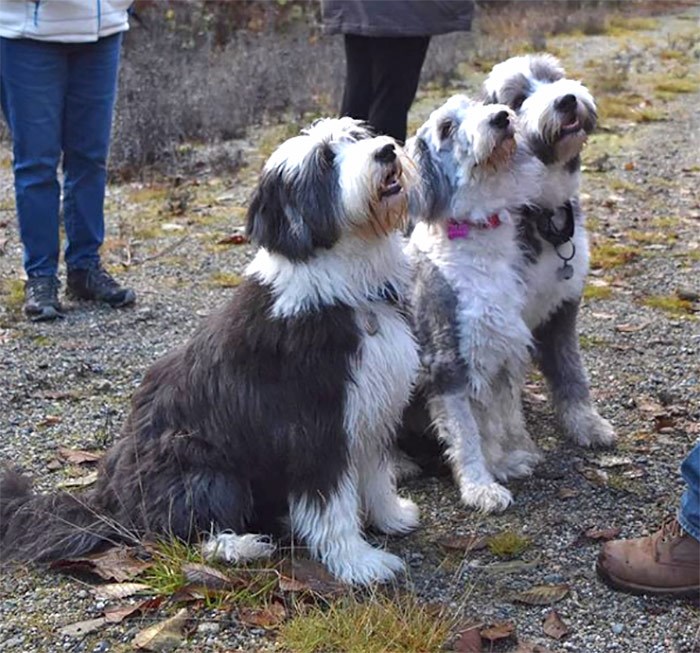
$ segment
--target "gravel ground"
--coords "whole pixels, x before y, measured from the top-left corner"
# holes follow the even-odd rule
[[[620,528],[622,537],[646,534],[674,509],[681,489],[677,466],[700,433],[700,323],[697,318],[700,287],[700,239],[699,92],[669,94],[660,99],[653,85],[681,64],[692,80],[700,75],[700,9],[691,7],[682,12],[662,17],[651,30],[592,36],[561,36],[547,43],[584,82],[606,69],[624,70],[626,85],[665,114],[665,120],[650,122],[605,121],[586,152],[583,203],[588,215],[594,252],[606,253],[613,244],[623,263],[613,268],[608,258],[591,275],[592,290],[580,314],[583,352],[600,412],[616,426],[620,441],[614,453],[581,450],[559,438],[541,379],[533,374],[527,387],[526,406],[529,427],[547,455],[534,477],[512,484],[517,503],[502,516],[479,517],[459,505],[457,492],[448,476],[426,477],[411,481],[404,490],[422,507],[423,529],[387,545],[409,562],[409,584],[427,601],[449,605],[467,621],[514,621],[519,637],[545,645],[552,651],[655,653],[698,651],[698,603],[628,596],[610,591],[597,580],[593,568],[599,544],[581,535],[589,528]],[[208,174],[164,184],[110,186],[108,203],[111,220],[104,258],[114,272],[138,291],[139,301],[134,309],[117,311],[72,303],[65,321],[37,326],[22,321],[14,280],[20,278],[21,252],[13,212],[8,150],[0,151],[0,272],[5,289],[0,310],[0,456],[32,472],[44,490],[87,472],[56,461],[56,447],[103,448],[113,440],[126,414],[129,398],[148,365],[188,337],[203,315],[225,300],[251,253],[249,246],[218,243],[242,224],[245,202],[265,153],[285,128],[267,128],[238,144],[247,163],[232,182]],[[0,651],[131,651],[130,642],[143,623],[131,620],[78,639],[59,635],[59,627],[100,615],[104,607],[81,581],[31,569],[5,571],[0,579]],[[180,651],[250,651],[273,648],[261,630],[239,628],[223,611],[198,615],[200,628]],[[492,534],[508,529],[530,538],[530,547],[507,566],[487,550],[462,555],[448,552],[437,543],[443,537],[469,533]],[[571,593],[555,607],[572,632],[561,641],[550,639],[541,631],[546,608],[512,603],[512,594],[537,584],[569,584]],[[483,76],[472,72],[451,89],[420,95],[410,119],[415,126],[451,91],[476,90]],[[671,299],[666,309],[646,305],[650,297],[673,298],[680,289],[690,300],[691,308],[674,314],[679,304]]]

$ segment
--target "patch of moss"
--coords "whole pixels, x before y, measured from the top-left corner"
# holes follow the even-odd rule
[[[678,228],[681,222],[679,218],[675,217],[658,217],[651,220],[651,226],[656,228],[665,230]]]
[[[644,298],[642,302],[645,306],[652,308],[659,309],[676,316],[686,316],[692,314],[692,303],[673,295],[671,296],[655,295]]]
[[[351,596],[332,603],[326,608],[316,605],[302,606],[298,615],[281,626],[277,640],[284,650],[293,653],[413,653],[417,651],[437,651],[441,650],[453,625],[452,619],[442,610],[438,611],[419,603],[415,596],[407,594],[391,597],[375,594],[365,602]]]
[[[213,274],[210,279],[211,282],[214,286],[226,288],[234,288],[240,285],[243,279],[240,275],[234,273],[222,272],[221,271]]]
[[[0,285],[0,296],[4,305],[8,312],[15,313],[21,311],[24,301],[24,282],[20,279],[4,279]]]
[[[611,36],[625,36],[634,31],[650,31],[656,29],[659,25],[658,19],[626,15],[615,15],[608,18],[606,33]]]
[[[636,230],[631,230],[626,233],[628,238],[636,243],[643,244],[671,244],[677,240],[678,236],[674,233],[664,233]]]
[[[685,77],[670,77],[655,84],[655,90],[660,93],[671,94],[677,94],[694,93],[700,89],[700,85],[697,80]]]
[[[588,284],[584,289],[583,296],[585,300],[594,300],[609,299],[613,294],[612,288],[609,286],[600,286]]]
[[[594,336],[590,336],[585,334],[579,334],[579,344],[581,348],[587,350],[599,347],[604,347],[610,345],[609,341]]]
[[[38,335],[33,338],[33,343],[37,346],[41,347],[45,347],[51,345],[52,343],[51,339],[46,336],[42,335]]]
[[[638,259],[641,254],[640,250],[635,247],[605,241],[593,246],[591,253],[591,267],[595,269],[611,269],[623,266]]]
[[[531,544],[530,539],[512,531],[504,531],[489,538],[487,546],[492,554],[498,557],[507,558],[518,556],[528,548]]]
[[[619,95],[605,95],[598,98],[597,102],[599,115],[602,120],[616,119],[639,123],[646,123],[664,120],[667,116],[663,111],[652,107],[643,105],[644,100],[641,96],[634,94],[621,94]]]
[[[637,190],[637,186],[629,181],[623,179],[611,178],[608,182],[609,188],[617,192],[624,191],[632,192]]]

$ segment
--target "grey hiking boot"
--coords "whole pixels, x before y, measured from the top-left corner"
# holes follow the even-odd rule
[[[60,286],[59,280],[54,276],[42,276],[29,278],[25,283],[25,296],[24,311],[28,318],[33,321],[50,321],[63,317],[62,310],[58,297],[58,290]]]
[[[133,289],[123,287],[101,266],[87,269],[72,269],[67,272],[67,296],[78,299],[102,301],[113,307],[123,307],[134,303],[136,298]]]

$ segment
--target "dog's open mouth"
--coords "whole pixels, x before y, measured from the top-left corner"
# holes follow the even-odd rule
[[[564,138],[564,137],[578,133],[582,127],[578,117],[573,117],[569,122],[562,125],[559,132],[560,138]]]
[[[399,167],[397,165],[393,165],[386,175],[385,175],[379,190],[379,197],[382,199],[395,195],[401,192],[402,188],[399,178],[401,172]]]

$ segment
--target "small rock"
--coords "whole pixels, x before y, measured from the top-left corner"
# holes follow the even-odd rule
[[[9,649],[19,645],[24,641],[24,637],[21,635],[19,635],[6,640],[2,644],[2,649]]]
[[[218,633],[220,630],[220,624],[213,622],[201,622],[197,627],[197,635],[209,635]]]
[[[109,649],[109,643],[105,641],[99,641],[92,650],[92,653],[105,653],[110,650]]]
[[[611,629],[614,634],[618,635],[622,633],[624,629],[624,625],[620,623],[616,623],[612,624]]]
[[[83,599],[88,597],[89,594],[88,594],[87,590],[81,589],[76,592],[76,596],[79,598]]]
[[[680,287],[676,292],[678,298],[685,301],[695,302],[700,300],[700,291],[694,289],[689,287]]]

